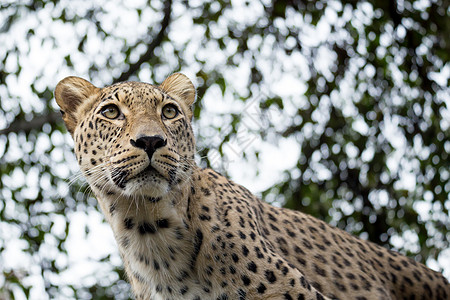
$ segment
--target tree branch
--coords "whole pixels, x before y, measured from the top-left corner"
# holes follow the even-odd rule
[[[118,77],[113,79],[113,83],[124,81],[128,80],[135,72],[139,70],[142,64],[150,60],[154,53],[155,48],[159,46],[162,42],[165,36],[165,32],[168,26],[169,26],[171,13],[172,0],[164,1],[165,5],[164,10],[164,16],[161,22],[161,27],[159,32],[157,35],[148,46],[146,52],[142,54],[138,61],[136,63],[129,65],[128,70],[124,72]],[[136,48],[142,41],[135,46]]]
[[[62,121],[60,112],[51,112],[47,114],[35,116],[32,120],[28,121],[22,120],[16,120],[11,123],[9,127],[4,129],[0,130],[0,135],[7,135],[12,132],[23,132],[27,134],[32,130],[35,129],[39,130],[43,125],[47,123],[54,124],[58,123]]]
[[[135,72],[139,70],[142,64],[150,60],[154,54],[156,47],[160,46],[166,35],[166,31],[170,23],[171,14],[172,0],[164,1],[165,4],[164,9],[164,16],[160,24],[160,30],[156,36],[148,46],[146,52],[141,55],[137,62],[130,64],[128,70],[124,71],[119,77],[112,79],[113,83],[128,80]],[[59,112],[51,112],[45,115],[36,115],[31,121],[19,120],[14,120],[7,128],[0,130],[0,135],[7,135],[12,132],[23,132],[28,133],[34,129],[40,129],[45,123],[55,124],[61,122],[62,120]],[[141,40],[134,47],[134,48],[145,42]]]

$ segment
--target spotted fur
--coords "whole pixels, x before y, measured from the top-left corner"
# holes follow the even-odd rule
[[[68,77],[59,83],[55,92],[56,101],[60,105],[65,123],[75,142],[75,153],[81,169],[97,198],[104,214],[112,228],[136,299],[355,299],[450,299],[450,285],[443,276],[404,256],[353,236],[301,212],[273,207],[257,198],[246,189],[211,170],[198,168],[194,162],[195,142],[191,127],[192,107],[196,93],[191,82],[183,74],[173,74],[159,86],[134,82],[124,82],[100,89],[80,78]],[[163,112],[167,105],[176,108],[177,115],[168,117]],[[107,107],[113,112],[106,115]]]

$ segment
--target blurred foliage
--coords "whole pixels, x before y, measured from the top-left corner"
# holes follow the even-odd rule
[[[196,129],[200,159],[203,166],[212,166],[214,152],[225,158],[224,146],[237,134],[242,123],[242,106],[256,98],[261,114],[277,111],[282,117],[279,122],[269,118],[265,125],[251,129],[267,143],[276,144],[286,139],[295,140],[300,149],[297,163],[274,179],[274,186],[262,192],[263,199],[306,212],[355,234],[400,251],[422,262],[438,259],[441,252],[449,248],[450,168],[450,92],[449,88],[450,22],[448,1],[225,1],[126,1],[62,1],[24,0],[0,2],[0,129],[0,267],[0,299],[128,299],[129,295],[116,254],[98,259],[99,269],[81,279],[66,279],[76,264],[68,251],[68,240],[74,230],[70,225],[79,214],[96,216],[95,201],[73,174],[77,171],[68,136],[57,114],[52,92],[57,82],[66,75],[84,76],[100,87],[121,80],[138,80],[159,83],[172,72],[183,71],[197,82],[199,96],[193,114],[199,124],[209,124]],[[229,111],[214,115],[207,103],[220,103],[218,97],[230,102]],[[260,157],[263,149],[242,152],[244,160]],[[85,223],[85,238],[93,235],[93,224]],[[212,116],[221,117],[227,123],[214,123]],[[219,137],[217,144],[208,138]],[[69,186],[68,178],[75,182]]]

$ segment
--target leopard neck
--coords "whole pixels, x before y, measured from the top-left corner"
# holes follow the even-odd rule
[[[199,205],[192,199],[197,199],[196,194],[200,187],[196,187],[195,179],[183,185],[173,188],[171,192],[160,198],[119,196],[115,194],[101,193],[97,195],[101,207],[112,229],[131,284],[136,295],[151,295],[170,296],[172,292],[166,287],[177,288],[179,293],[183,294],[184,289],[189,286],[190,291],[185,293],[195,295],[205,293],[205,289],[211,288],[212,284],[209,280],[208,268],[198,265],[198,258],[207,246],[203,242],[205,229],[199,224],[192,221],[191,212],[197,210],[189,207]],[[199,176],[194,171],[192,177]]]

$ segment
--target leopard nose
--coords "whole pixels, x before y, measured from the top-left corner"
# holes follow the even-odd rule
[[[152,156],[157,149],[163,147],[167,144],[167,141],[162,137],[158,135],[154,135],[156,136],[142,136],[136,139],[136,141],[132,139],[130,141],[133,146],[143,149],[147,154],[150,160]]]

